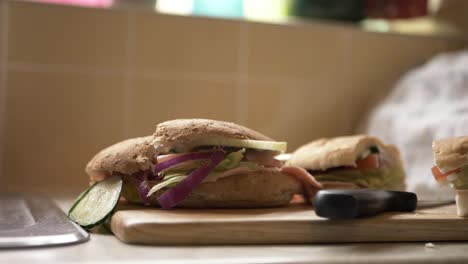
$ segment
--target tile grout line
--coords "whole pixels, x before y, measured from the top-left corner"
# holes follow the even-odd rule
[[[148,78],[172,80],[176,79],[191,80],[197,80],[223,82],[235,82],[247,84],[251,82],[260,83],[285,83],[289,84],[294,83],[299,84],[308,80],[292,77],[281,77],[270,75],[256,75],[254,80],[250,80],[248,72],[248,59],[245,60],[238,63],[239,72],[235,74],[231,74],[198,72],[186,72],[166,71],[158,69],[143,69],[138,72],[135,71],[134,66],[122,68],[110,68],[87,66],[64,64],[48,64],[36,63],[14,62],[9,62],[5,70],[24,71],[35,73],[66,73],[90,75],[116,75],[120,76],[131,72],[133,76]],[[244,54],[248,56],[247,51],[243,51],[238,54]],[[248,46],[243,49],[248,50]]]
[[[126,30],[127,35],[126,42],[126,63],[125,82],[123,96],[124,109],[123,124],[123,132],[124,138],[130,138],[131,109],[133,108],[133,103],[132,82],[134,78],[135,72],[134,60],[135,40],[134,36],[135,34],[135,14],[130,10],[127,14],[127,26]]]
[[[350,50],[350,45],[343,45],[342,51],[342,60],[340,70],[340,76],[339,80],[340,80],[339,86],[341,87],[340,89],[350,83],[349,81],[350,75],[348,66],[350,65],[351,61],[351,54],[352,50]],[[350,130],[345,132],[348,133],[357,133],[357,128],[355,124],[357,120],[353,120],[348,118],[346,118],[347,122],[349,122],[349,128],[347,123],[346,127],[344,129],[348,130],[349,129]],[[351,43],[353,34],[351,32],[345,31],[344,30],[342,38],[342,43]],[[350,91],[349,90],[348,88],[346,92]]]
[[[2,18],[0,26],[1,27],[1,34],[0,38],[2,42],[2,49],[0,52],[2,54],[2,58],[0,60],[0,178],[2,178],[1,174],[4,170],[3,166],[4,162],[3,158],[4,154],[6,139],[5,141],[6,127],[6,121],[7,117],[6,112],[6,103],[8,75],[8,46],[9,24],[9,10],[8,1],[2,1],[0,3],[2,6]]]
[[[334,80],[338,80],[338,86],[341,90],[346,85],[349,75],[346,70],[350,62],[350,56],[348,52],[347,52],[350,46],[351,45],[346,45],[346,43],[350,43],[351,35],[347,31],[343,31],[342,34],[341,41],[342,45],[341,54],[342,58],[341,58],[339,74],[339,78],[338,78]],[[355,131],[346,131],[347,133],[351,133]],[[349,120],[348,118],[345,120]]]
[[[232,74],[214,73],[214,74],[203,72],[186,72],[166,71],[159,69],[144,69],[138,72],[135,72],[133,65],[122,68],[111,68],[65,64],[46,64],[38,63],[16,62],[10,62],[7,67],[9,70],[20,71],[24,71],[36,73],[66,73],[90,75],[118,75],[127,74],[130,70],[134,76],[140,76],[145,78],[166,79],[176,79],[199,80],[203,80],[225,82],[231,82],[236,79],[237,74]],[[131,59],[127,58],[130,64],[132,64]],[[129,51],[129,52],[133,53],[133,51]],[[129,57],[133,57],[131,54]]]
[[[154,69],[141,69],[135,74],[144,78],[150,78],[160,79],[193,80],[203,80],[223,82],[234,82],[238,80],[238,73],[230,74],[217,73],[213,74],[212,73],[194,72],[188,72],[162,71]]]
[[[243,62],[238,62],[239,73],[233,74],[212,73],[200,72],[186,72],[166,71],[158,69],[144,69],[137,72],[135,71],[134,67],[116,68],[110,68],[64,64],[48,64],[36,63],[14,62],[9,62],[5,70],[24,71],[35,73],[66,73],[90,75],[119,75],[127,74],[130,70],[134,78],[136,76],[147,78],[174,80],[174,79],[211,81],[224,82],[234,82],[240,80],[245,83],[255,82],[260,83],[281,83],[283,82],[288,84],[295,83],[299,84],[308,80],[304,79],[292,77],[282,77],[266,75],[259,75],[255,76],[254,80],[250,80],[248,72],[248,59]],[[244,49],[248,50],[248,47]]]
[[[248,120],[248,89],[247,91],[248,80],[248,24],[240,21],[239,28],[239,41],[238,64],[238,71],[237,90],[236,99],[237,99],[236,106],[236,121],[241,124],[246,124]]]
[[[119,68],[110,68],[91,66],[86,66],[67,64],[47,64],[39,63],[17,62],[10,62],[8,66],[8,70],[22,71],[26,71],[36,73],[70,73],[74,74],[95,75],[119,75],[123,73],[125,69]]]

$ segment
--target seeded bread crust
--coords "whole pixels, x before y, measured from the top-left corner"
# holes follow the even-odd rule
[[[343,166],[356,166],[356,161],[358,157],[372,146],[378,146],[381,151],[387,152],[392,159],[397,162],[401,162],[399,151],[394,145],[389,145],[385,144],[380,140],[378,138],[366,135],[354,135],[332,138],[324,138],[313,141],[297,149],[292,155],[288,163],[290,165],[302,167],[308,170],[325,170],[331,168]]]
[[[156,127],[156,132],[154,133],[156,150],[160,153],[166,153],[172,150],[177,150],[177,152],[186,152],[190,151],[192,147],[190,143],[196,141],[197,139],[211,137],[222,137],[240,139],[265,140],[270,141],[274,140],[258,132],[240,125],[229,122],[205,119],[178,119],[159,123]]]
[[[449,138],[441,140],[434,141],[432,145],[435,163],[441,170],[446,171],[452,170],[468,164],[468,136],[461,137],[457,137]]]
[[[109,147],[104,149],[95,155],[88,163],[85,170],[90,177],[91,182],[99,181],[115,173],[130,175],[142,171],[149,170],[152,166],[152,162],[157,154],[154,144],[154,136],[148,136],[146,137],[142,137],[125,140],[117,143]]]

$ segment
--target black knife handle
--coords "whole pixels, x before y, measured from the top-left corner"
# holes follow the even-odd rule
[[[370,216],[389,211],[394,211],[411,212],[415,210],[417,205],[417,197],[415,193],[407,192],[366,189],[332,189],[328,190],[322,190],[317,193],[314,198],[313,203],[315,211],[318,216],[334,219],[350,219],[360,217]]]

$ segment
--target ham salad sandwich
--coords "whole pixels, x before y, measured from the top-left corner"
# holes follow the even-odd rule
[[[458,215],[463,216],[468,216],[468,136],[457,137],[434,141],[432,145],[435,164],[432,168],[432,172],[435,178],[439,183],[444,184],[450,183],[450,185],[457,191],[456,199]]]
[[[283,165],[273,157],[286,150],[286,143],[276,141],[258,132],[233,123],[203,119],[179,119],[158,124],[155,133],[151,136],[129,139],[106,148],[93,157],[86,167],[92,186],[79,197],[68,213],[71,219],[83,226],[90,227],[100,223],[108,217],[120,198],[130,202],[169,209],[176,207],[193,208],[254,208],[284,206],[288,204],[294,195],[303,193],[308,201],[322,186],[303,168]],[[96,208],[103,212],[96,217]]]
[[[331,138],[324,138],[313,141],[297,149],[292,155],[287,164],[293,166],[298,166],[303,168],[310,172],[323,186],[323,188],[370,188],[392,190],[405,190],[405,173],[398,149],[393,145],[389,145],[385,144],[377,138],[366,135],[356,135]]]

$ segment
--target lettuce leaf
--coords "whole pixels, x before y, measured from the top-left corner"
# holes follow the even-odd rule
[[[244,156],[246,149],[244,148],[240,150],[239,151],[230,153],[226,156],[224,160],[223,160],[215,167],[214,171],[223,171],[227,170],[232,169],[239,166],[240,163]]]
[[[460,167],[461,171],[457,173],[457,178],[451,183],[454,189],[468,189],[468,165],[467,165]]]

